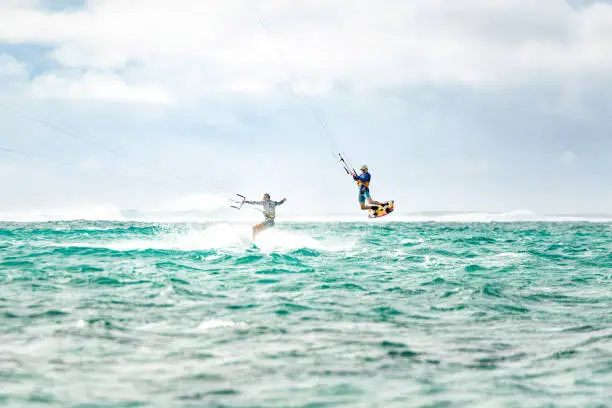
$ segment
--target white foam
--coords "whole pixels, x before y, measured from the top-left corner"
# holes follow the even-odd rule
[[[510,252],[499,253],[485,257],[481,257],[477,263],[485,267],[502,267],[514,265],[518,265],[522,264],[529,255],[524,253]]]
[[[425,242],[426,241],[422,238],[404,238],[406,239],[402,239],[400,242],[401,245],[413,244],[415,245],[420,244]]]
[[[612,222],[612,216],[561,216],[539,215],[533,212],[526,210],[520,210],[502,213],[476,212],[452,213],[438,215],[422,214],[396,215],[392,214],[380,219],[387,222],[391,221],[400,222],[413,222],[462,223],[483,223],[500,222],[504,223],[517,222],[593,222],[597,223],[602,222]]]
[[[320,241],[318,241],[309,236],[276,229],[268,229],[258,235],[255,240],[255,244],[264,252],[294,250],[304,248],[319,250],[324,250],[329,249]]]
[[[612,222],[612,216],[590,216],[568,215],[564,216],[558,215],[541,215],[529,210],[517,210],[506,212],[457,212],[437,213],[421,212],[409,213],[396,211],[384,217],[373,219],[368,218],[365,212],[350,214],[299,216],[286,216],[281,218],[280,222],[305,223],[364,223],[372,225],[401,222],[414,223],[428,222],[445,223],[480,223],[505,222]]]
[[[169,297],[171,294],[175,293],[174,289],[171,284],[165,288],[159,293],[159,296],[163,298]]]
[[[250,245],[251,227],[247,225],[235,225],[223,223],[211,226],[203,230],[197,229],[189,229],[185,231],[165,233],[149,239],[131,240],[119,241],[101,244],[102,247],[118,250],[144,250],[148,249],[169,250],[181,250],[185,251],[230,248],[244,249]]]
[[[177,250],[184,251],[218,249],[242,251],[252,247],[253,243],[263,252],[277,252],[290,251],[303,248],[325,251],[335,251],[348,249],[352,247],[354,243],[328,237],[323,240],[319,240],[310,236],[305,232],[298,233],[296,232],[276,229],[268,229],[259,234],[254,242],[252,240],[252,224],[241,224],[219,223],[200,230],[201,226],[196,226],[185,230],[163,233],[149,239],[122,240],[99,243],[91,243],[69,244],[74,246],[99,247],[122,251],[155,249],[160,250]]]
[[[243,328],[247,327],[246,323],[229,321],[227,320],[220,320],[213,319],[204,321],[198,326],[197,331],[205,331],[218,328],[236,327]]]

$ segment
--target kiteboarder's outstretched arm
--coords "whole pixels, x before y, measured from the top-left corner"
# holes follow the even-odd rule
[[[254,201],[244,200],[243,202],[247,204],[256,205],[263,205],[264,203],[264,201]],[[273,205],[280,205],[284,204],[287,200],[288,199],[284,198],[280,201],[273,201],[271,202],[275,204]]]

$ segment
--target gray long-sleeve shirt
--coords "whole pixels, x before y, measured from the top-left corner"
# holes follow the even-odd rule
[[[275,216],[275,207],[284,203],[284,200],[278,201],[266,200],[268,201],[245,201],[245,203],[255,205],[263,205],[263,213],[266,219],[270,220],[274,220]]]

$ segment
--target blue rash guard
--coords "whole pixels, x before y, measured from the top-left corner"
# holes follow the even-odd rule
[[[371,179],[371,176],[369,172],[367,172],[360,175],[353,175],[354,180],[358,182],[359,188],[359,203],[365,203],[366,199],[370,198],[369,188],[369,184]]]

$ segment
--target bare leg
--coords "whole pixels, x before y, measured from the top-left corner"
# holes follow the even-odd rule
[[[253,240],[255,239],[256,235],[260,233],[260,232],[264,230],[264,225],[262,224],[258,224],[253,227]]]
[[[377,202],[379,201],[374,201],[373,199],[369,198],[368,199],[368,203],[372,205],[381,206],[385,205],[386,204],[388,203]]]
[[[365,203],[360,203],[360,208],[363,210],[368,210],[376,208],[379,205],[365,205]],[[375,202],[371,204],[375,204],[377,202]],[[382,205],[381,203],[380,205]]]

